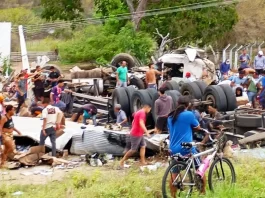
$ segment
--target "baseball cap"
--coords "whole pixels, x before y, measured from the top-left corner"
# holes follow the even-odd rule
[[[190,77],[191,75],[190,71],[189,73],[188,71],[186,74],[186,77]]]
[[[263,55],[263,51],[260,50],[258,53],[259,55]]]

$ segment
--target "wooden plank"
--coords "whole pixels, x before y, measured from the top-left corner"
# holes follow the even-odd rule
[[[103,114],[108,115],[108,111],[100,109],[96,109],[99,111],[97,112]],[[73,105],[74,107],[81,108],[83,105],[78,104],[74,103]]]
[[[88,99],[102,102],[103,103],[108,103],[108,99],[103,98],[101,97],[97,97],[84,94],[76,93],[71,94],[74,96],[75,96]]]
[[[240,140],[239,141],[240,144],[245,144],[257,141],[264,140],[265,140],[265,132],[260,133],[256,134],[255,134]]]

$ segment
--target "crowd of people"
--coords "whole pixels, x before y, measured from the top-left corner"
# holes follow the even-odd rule
[[[251,107],[256,108],[260,105],[262,109],[265,109],[265,93],[264,89],[265,85],[265,56],[263,55],[263,51],[259,51],[252,62],[250,57],[247,53],[246,49],[243,49],[242,53],[239,58],[239,66],[238,71],[234,72],[230,66],[230,63],[228,59],[220,65],[221,78],[221,82],[218,84],[229,84],[233,89],[237,97],[246,96],[248,100]]]

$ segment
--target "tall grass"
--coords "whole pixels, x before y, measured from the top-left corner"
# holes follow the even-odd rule
[[[48,198],[52,197],[57,198],[106,198],[152,198],[161,197],[161,183],[165,168],[161,168],[156,172],[140,172],[138,168],[134,168],[125,171],[107,170],[104,168],[96,168],[93,172],[87,171],[85,167],[82,172],[75,172],[67,176],[62,182],[51,182],[46,185],[20,185],[8,186],[3,183],[0,183],[0,197],[4,197],[6,198],[13,197],[12,193],[19,191],[23,192],[22,198]],[[209,198],[265,198],[265,184],[264,163],[253,160],[240,160],[234,163],[237,177],[237,182],[234,188],[230,189],[220,189],[213,194],[208,190],[206,195],[202,197]]]

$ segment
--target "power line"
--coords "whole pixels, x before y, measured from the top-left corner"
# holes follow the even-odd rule
[[[51,23],[36,25],[29,25],[25,26],[26,32],[34,32],[34,30],[38,31],[38,30],[42,29],[42,31],[48,30],[52,28],[68,28],[72,26],[72,24],[86,24],[90,22],[93,23],[101,23],[109,19],[115,18],[116,20],[120,20],[131,19],[133,14],[133,16],[138,15],[142,13],[144,15],[143,17],[159,15],[172,13],[191,10],[199,9],[204,8],[220,6],[224,5],[224,6],[233,4],[238,2],[247,1],[245,0],[233,0],[229,1],[219,2],[215,0],[216,1],[208,1],[200,3],[196,3],[179,6],[170,7],[166,8],[155,9],[132,13],[134,14],[129,13],[100,17],[83,19],[70,22],[59,22]]]

